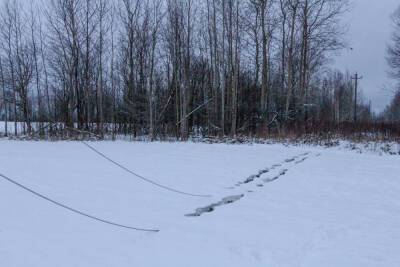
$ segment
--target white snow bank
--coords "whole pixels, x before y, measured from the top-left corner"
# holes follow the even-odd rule
[[[400,230],[400,179],[400,157],[380,156],[308,147],[285,147],[281,145],[257,145],[247,146],[182,143],[154,143],[100,142],[91,144],[116,160],[144,175],[164,184],[186,191],[213,195],[211,199],[187,197],[162,190],[137,179],[112,165],[77,142],[19,142],[2,140],[0,144],[0,172],[8,175],[50,197],[87,212],[122,223],[142,227],[156,227],[162,231],[158,234],[138,232],[116,228],[80,217],[26,193],[0,179],[0,266],[15,267],[41,267],[172,266],[176,267],[233,266],[305,266],[310,267],[331,266],[400,267]],[[196,217],[185,217],[197,209],[241,194],[245,195],[233,203],[219,206],[209,213]],[[244,183],[248,176],[263,173],[250,182]]]

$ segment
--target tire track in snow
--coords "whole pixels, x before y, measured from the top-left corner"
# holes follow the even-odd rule
[[[239,200],[244,197],[244,194],[240,194],[242,195],[237,195],[229,196],[224,198],[220,201],[206,206],[201,208],[197,208],[195,212],[190,214],[186,214],[185,216],[190,217],[196,217],[200,216],[204,213],[209,213],[214,211],[215,209],[216,208],[225,205],[231,204]]]
[[[237,183],[235,187],[239,187],[253,182],[265,175],[277,169],[277,168],[282,167],[282,168],[279,172],[279,174],[267,179],[262,179],[265,183],[274,181],[278,179],[282,176],[286,174],[288,170],[285,166],[291,163],[299,164],[303,162],[308,159],[309,155],[311,154],[310,152],[306,152],[289,158],[284,160],[282,163],[274,164],[270,167],[267,167],[261,170],[256,174],[251,175],[243,181]]]
[[[261,180],[263,182],[255,185],[258,187],[264,187],[264,184],[270,183],[277,180],[286,174],[290,170],[285,166],[293,163],[297,165],[302,163],[306,161],[310,156],[312,152],[307,152],[289,158],[284,160],[284,162],[277,164],[273,164],[272,166],[259,170],[257,174],[253,174],[248,177],[243,181],[236,183],[236,188],[242,187],[243,185],[250,184],[257,180]],[[214,211],[218,207],[229,205],[242,199],[245,195],[244,193],[237,195],[233,195],[225,197],[220,201],[208,205],[204,207],[197,208],[195,212],[184,215],[187,217],[198,217],[206,213],[210,213]],[[269,177],[261,178],[280,167],[282,167],[277,174]],[[228,187],[229,190],[235,189],[235,187]],[[253,193],[253,190],[248,190],[247,193]]]

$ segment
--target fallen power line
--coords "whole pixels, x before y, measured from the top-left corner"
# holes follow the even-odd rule
[[[99,222],[117,227],[122,228],[139,231],[148,232],[159,232],[159,230],[155,229],[149,229],[134,227],[116,223],[103,219],[97,217],[78,210],[70,207],[66,205],[52,199],[35,191],[8,177],[7,176],[0,173],[0,178],[28,192],[42,199],[62,208],[70,211],[74,213],[88,218]]]
[[[148,183],[168,191],[183,195],[194,197],[209,198],[213,196],[211,195],[196,194],[183,191],[164,185],[156,182],[137,173],[129,169],[123,165],[114,160],[97,149],[89,144],[89,143],[82,140],[80,142],[82,143],[92,151],[113,164],[120,168],[126,172]],[[81,130],[73,128],[67,127],[65,128],[67,129],[82,134],[86,134],[94,136],[101,139],[102,138],[98,135],[89,131]]]
[[[175,124],[177,125],[181,124],[183,121],[187,119],[193,114],[207,105],[211,102],[214,101],[214,97],[212,98],[200,105],[192,111],[179,121]]]
[[[129,173],[146,182],[163,189],[169,191],[179,194],[195,197],[201,197],[208,198],[213,196],[209,195],[195,194],[182,191],[163,185],[145,177],[131,170],[119,163],[115,161],[86,142],[84,141],[80,141],[85,145],[91,150],[102,157],[118,167]]]

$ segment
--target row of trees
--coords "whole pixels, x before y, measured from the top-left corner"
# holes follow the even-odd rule
[[[22,0],[6,0],[0,11],[0,106],[2,119],[14,122],[14,133],[17,134],[17,122],[23,122],[25,132],[33,132],[32,122],[37,123],[41,133],[56,131],[56,126],[97,132],[102,135],[106,133],[127,133],[135,135],[149,135],[152,139],[161,134],[175,135],[183,139],[195,132],[212,135],[220,135],[286,133],[292,130],[303,131],[325,123],[338,123],[351,120],[354,107],[353,85],[349,74],[330,71],[326,67],[330,58],[343,47],[343,28],[340,20],[347,7],[347,0],[114,0],[51,0],[31,1],[30,5]],[[371,117],[368,107],[360,103],[358,109],[366,121]]]
[[[400,123],[400,90],[397,88],[400,88],[400,6],[393,14],[392,18],[394,29],[392,36],[391,44],[388,46],[387,53],[387,59],[390,69],[389,74],[396,82],[396,86],[397,90],[395,90],[394,96],[392,101],[385,110],[383,114],[383,119],[390,122]]]

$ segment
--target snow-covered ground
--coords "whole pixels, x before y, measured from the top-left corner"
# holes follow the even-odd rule
[[[147,233],[114,227],[79,216],[36,197],[5,181],[0,179],[0,266],[13,267],[109,267],[153,266],[194,267],[292,266],[391,267],[400,266],[400,156],[355,153],[351,151],[313,147],[288,147],[281,145],[240,145],[177,143],[96,142],[90,144],[127,167],[164,185],[195,194],[212,194],[210,198],[189,197],[161,189],[136,178],[97,155],[80,142],[24,142],[0,140],[0,173],[67,205],[100,217],[131,226],[160,229],[160,233]]]

